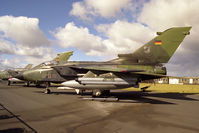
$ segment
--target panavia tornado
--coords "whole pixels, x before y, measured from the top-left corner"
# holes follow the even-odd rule
[[[0,79],[4,80],[8,80],[8,85],[12,84],[10,83],[13,82],[22,82],[22,81],[16,78],[12,78],[13,76],[14,75],[15,75],[23,71],[25,71],[31,69],[33,64],[29,64],[27,65],[23,68],[17,68],[9,69],[1,71],[0,72]]]
[[[58,72],[60,76],[66,79],[74,78],[74,80],[70,80],[62,83],[62,85],[69,89],[73,88],[78,90],[82,92],[82,91],[87,90],[92,90],[94,96],[99,96],[103,94],[109,94],[111,89],[121,89],[131,87],[139,87],[139,83],[142,81],[164,77],[166,76],[167,72],[166,68],[163,64],[168,62],[179,46],[184,39],[186,35],[189,35],[191,27],[176,27],[165,30],[164,32],[157,32],[157,36],[153,39],[138,49],[134,52],[129,54],[119,54],[116,59],[105,62],[74,62],[70,61],[63,65],[55,66],[54,69]],[[83,77],[78,77],[78,74],[87,72]]]
[[[33,83],[37,85],[35,86],[40,86],[40,84],[46,84],[46,86],[49,86],[51,82],[56,83],[60,83],[67,80],[64,80],[66,79],[55,77],[57,78],[53,78],[54,76],[52,75],[60,75],[54,70],[53,70],[52,66],[56,66],[56,65],[65,63],[73,53],[72,51],[68,52],[64,52],[56,55],[58,56],[51,61],[47,61],[40,64],[36,66],[31,69],[23,71],[17,74],[14,74],[16,75],[12,77],[25,81],[27,86],[29,86],[30,83]]]
[[[181,43],[185,37],[185,36],[190,34],[191,27],[176,27],[165,30],[164,32],[157,32],[157,36],[134,52],[127,54],[119,54],[117,59],[104,62],[100,62],[72,61],[68,61],[64,63],[59,64],[45,65],[41,67],[32,69],[28,71],[26,71],[18,77],[27,81],[33,81],[37,83],[45,83],[46,85],[45,93],[50,93],[49,84],[51,82],[62,83],[64,89],[75,89],[77,93],[81,93],[85,90],[92,90],[94,96],[99,96],[103,94],[109,94],[111,89],[121,89],[131,87],[139,87],[139,83],[146,80],[155,79],[165,77],[167,72],[164,63],[167,63]],[[73,54],[71,53],[68,58]]]

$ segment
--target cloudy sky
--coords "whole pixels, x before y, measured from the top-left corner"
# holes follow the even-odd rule
[[[170,27],[179,26],[192,26],[191,35],[186,37],[184,41],[167,65],[168,74],[174,76],[199,76],[199,35],[199,0],[57,0],[0,0],[0,69],[4,69],[8,67],[20,67],[24,66],[28,63],[32,63],[35,65],[44,61],[51,60],[57,53],[74,50],[74,54],[70,60],[103,61],[116,58],[118,53],[128,53],[132,52],[155,37],[157,31],[163,31]]]

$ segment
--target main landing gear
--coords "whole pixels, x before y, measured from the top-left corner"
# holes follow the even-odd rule
[[[8,80],[8,86],[12,85],[11,84],[11,81]]]
[[[30,86],[30,82],[26,81],[28,82],[25,82],[25,86],[28,87]]]
[[[110,95],[110,90],[93,90],[92,95],[92,97],[99,97],[103,95],[106,96]]]
[[[47,82],[45,83],[46,87],[44,90],[45,95],[46,94],[50,94],[51,92],[50,88],[49,90],[50,82]]]
[[[83,95],[83,94],[85,90],[79,89],[75,89],[77,95]]]
[[[105,96],[109,96],[110,94],[110,90],[104,90],[96,89],[92,91],[92,97],[96,97]],[[77,95],[83,95],[83,94],[85,91],[86,90],[80,89],[75,89]]]
[[[105,90],[95,89],[97,90],[93,90],[92,97],[86,97],[82,98],[85,100],[100,101],[107,102],[105,101],[110,102],[115,102],[119,101],[119,98],[115,97],[109,97],[110,95],[110,90]]]

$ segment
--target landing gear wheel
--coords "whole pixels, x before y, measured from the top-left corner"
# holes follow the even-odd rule
[[[29,87],[30,86],[30,82],[26,82],[25,85],[25,86]]]
[[[93,90],[92,97],[98,97],[102,95],[102,91],[100,90]]]
[[[49,90],[49,84],[50,86],[49,82],[46,82],[46,89],[44,91],[45,94],[50,94],[51,92],[50,88]]]
[[[83,95],[83,92],[86,90],[79,89],[75,89],[77,95]]]
[[[108,96],[110,95],[110,90],[105,90],[101,93],[103,93],[103,95]]]
[[[36,87],[38,88],[41,87],[39,83],[36,83]]]
[[[9,87],[11,83],[8,79],[8,85]]]
[[[46,94],[50,94],[51,92],[51,90],[49,89],[45,89],[44,92]]]

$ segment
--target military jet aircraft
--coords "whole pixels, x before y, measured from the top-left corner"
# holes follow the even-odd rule
[[[165,77],[167,72],[164,63],[167,63],[170,59],[185,37],[185,36],[190,34],[191,27],[175,27],[166,30],[163,32],[157,32],[157,36],[134,52],[129,54],[119,54],[116,59],[105,62],[68,62],[63,65],[55,66],[54,68],[60,76],[66,79],[75,78],[75,79],[61,83],[70,89],[72,88],[82,90],[80,91],[87,90],[93,90],[93,96],[100,96],[103,94],[109,94],[111,89],[121,89],[129,87],[139,87],[139,82],[146,80],[153,79],[162,78],[160,77]],[[87,72],[83,77],[78,77],[77,74]]]
[[[120,89],[130,87],[139,87],[139,82],[146,80],[160,78],[165,76],[167,72],[165,67],[163,63],[167,63],[181,43],[185,37],[185,36],[190,34],[191,27],[174,27],[176,28],[171,28],[163,32],[157,32],[158,36],[153,39],[143,46],[134,52],[129,54],[119,54],[117,59],[104,62],[97,62],[75,61],[67,61],[66,63],[58,64],[53,64],[49,66],[44,65],[42,68],[37,69],[33,69],[25,72],[18,78],[39,83],[45,83],[46,85],[45,93],[50,93],[49,84],[50,82],[61,83],[69,89],[76,89],[77,93],[82,92],[85,90],[93,90],[93,96],[99,96],[103,94],[109,94],[111,89]]]
[[[11,81],[13,76],[14,75],[18,74],[20,72],[31,69],[33,64],[29,64],[23,68],[16,68],[4,70],[0,72],[0,79],[4,80],[8,80],[8,85],[12,84],[10,83],[13,82],[20,82],[18,81],[22,82],[21,81],[15,78],[15,80],[16,81]]]
[[[40,86],[40,84],[45,83],[48,87],[50,84],[50,82],[56,83],[60,83],[64,81],[65,81],[65,79],[61,81],[59,79],[53,78],[53,74],[54,75],[58,74],[50,67],[65,63],[70,57],[73,53],[73,51],[69,51],[71,52],[65,52],[58,54],[56,58],[55,58],[51,61],[47,61],[40,64],[31,69],[24,71],[14,76],[14,77],[19,79],[22,80],[26,81],[28,87],[30,83],[34,83],[37,85],[35,86]]]

